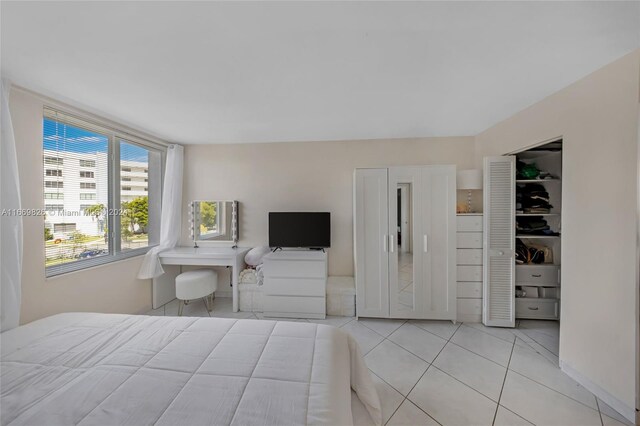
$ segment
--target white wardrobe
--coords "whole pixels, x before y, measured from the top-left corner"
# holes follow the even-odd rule
[[[456,320],[456,166],[441,166],[420,166],[362,169],[356,169],[354,179],[354,247],[356,290],[356,315],[360,317],[431,319]]]

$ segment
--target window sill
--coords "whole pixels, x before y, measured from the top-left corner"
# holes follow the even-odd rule
[[[156,246],[154,245],[127,251],[113,255],[107,255],[90,259],[80,260],[67,263],[60,265],[45,267],[45,277],[47,280],[52,279],[66,275],[70,273],[79,272],[104,266],[131,259],[140,256],[144,255],[152,248]]]

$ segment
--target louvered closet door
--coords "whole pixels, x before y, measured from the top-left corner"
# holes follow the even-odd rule
[[[416,290],[416,296],[419,318],[429,319],[456,320],[456,263],[455,259],[456,251],[456,166],[429,166],[421,168],[419,190],[419,214],[416,219],[419,234],[416,239],[415,252],[421,281]]]
[[[364,317],[389,317],[389,272],[388,249],[388,205],[387,186],[388,182],[387,169],[357,169],[355,173],[354,215],[356,287],[357,295],[356,299],[357,315]]]
[[[484,162],[484,258],[483,323],[488,326],[515,327],[515,287],[514,283],[515,263],[515,157],[511,156],[485,157]]]

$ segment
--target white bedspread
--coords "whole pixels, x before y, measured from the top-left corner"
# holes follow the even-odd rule
[[[307,323],[209,318],[163,317],[75,313],[57,315],[2,333],[0,420],[3,425],[121,425],[210,425],[214,424],[261,425],[310,424],[348,425],[354,422],[351,406],[352,388],[373,424],[381,424],[380,404],[368,370],[353,338],[338,328]]]

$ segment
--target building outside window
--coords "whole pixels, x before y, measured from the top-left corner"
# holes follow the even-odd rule
[[[79,174],[81,178],[94,178],[95,176],[94,172],[90,171],[80,171]]]
[[[81,158],[80,163],[80,167],[95,167],[96,165],[95,160],[82,160]]]

